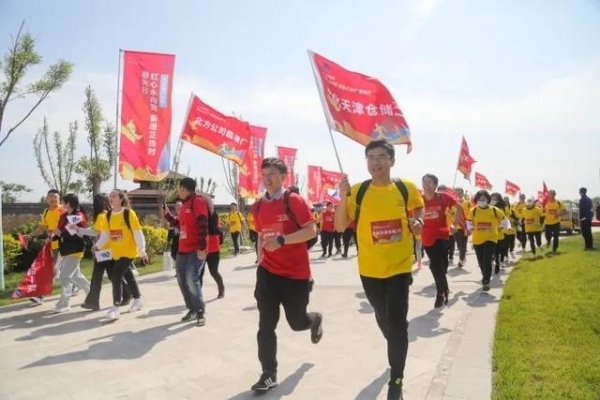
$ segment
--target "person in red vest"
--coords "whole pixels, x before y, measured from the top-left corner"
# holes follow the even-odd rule
[[[326,207],[322,214],[321,233],[321,243],[323,251],[322,258],[331,257],[332,255],[334,236],[335,235],[334,220],[335,211],[332,202],[326,202]]]
[[[425,205],[423,232],[422,230],[422,239],[423,245],[430,261],[430,267],[435,283],[437,292],[434,307],[438,308],[448,303],[449,288],[446,276],[449,264],[448,257],[448,245],[450,233],[450,228],[447,222],[446,211],[452,207],[456,207],[456,212],[454,216],[454,225],[457,226],[465,223],[462,219],[463,213],[462,205],[458,202],[455,196],[445,192],[437,192],[438,178],[432,174],[425,174],[422,179]]]

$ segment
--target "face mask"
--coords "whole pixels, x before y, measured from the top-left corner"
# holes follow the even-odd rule
[[[487,206],[488,204],[487,200],[479,200],[477,203],[478,206],[483,208]]]
[[[497,201],[495,200],[491,200],[490,204],[493,206],[495,206],[497,203]]]
[[[532,207],[534,206],[534,203],[532,202],[527,202],[527,207],[531,208]]]

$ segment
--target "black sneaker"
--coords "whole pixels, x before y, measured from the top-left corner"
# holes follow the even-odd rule
[[[277,386],[276,376],[275,374],[263,373],[258,381],[253,386],[252,384],[251,390],[255,392],[265,392]]]
[[[436,295],[435,303],[434,304],[434,308],[441,308],[444,304],[444,296],[441,294],[437,294],[439,295]]]
[[[217,297],[219,299],[223,299],[225,297],[224,292],[220,292]]]
[[[196,318],[196,325],[199,326],[204,326],[206,322],[206,320],[202,311],[201,313],[197,313]]]
[[[348,256],[348,254],[346,253],[342,253],[341,257],[342,255],[342,258],[347,258]]]
[[[85,302],[81,304],[81,308],[83,308],[89,310],[97,311],[101,309],[100,308],[99,305],[92,304],[86,303]]]
[[[402,380],[399,378],[396,379],[388,383],[388,387],[387,400],[403,400],[402,387]]]
[[[483,283],[482,291],[483,290],[485,292],[489,291],[490,289],[490,284],[488,283]]]
[[[125,306],[130,304],[132,299],[131,297],[128,298],[123,300],[120,304],[121,306]]]
[[[187,322],[193,319],[194,318],[196,318],[196,313],[192,311],[188,311],[186,315],[185,316],[181,318],[181,322]]]
[[[317,321],[315,325],[311,327],[311,340],[313,344],[317,344],[322,339],[323,333],[322,323],[323,321],[323,317],[321,313],[316,313],[316,315]]]
[[[500,265],[498,264],[495,265],[495,271],[494,269],[495,274],[498,274],[500,271]]]

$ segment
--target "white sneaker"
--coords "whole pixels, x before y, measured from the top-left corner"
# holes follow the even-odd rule
[[[106,316],[107,319],[111,320],[115,320],[119,319],[120,315],[120,311],[118,307],[116,306],[114,306],[110,308]]]
[[[67,307],[55,307],[52,311],[52,313],[57,314],[61,313],[68,312],[71,310],[69,306],[65,306]]]
[[[143,302],[141,298],[137,298],[139,299],[134,299],[129,309],[129,312],[135,312],[141,310],[143,307]]]

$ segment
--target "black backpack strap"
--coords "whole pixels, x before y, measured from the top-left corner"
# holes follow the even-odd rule
[[[289,206],[289,200],[291,193],[289,190],[285,190],[284,194],[283,195],[283,201],[284,211],[285,213],[292,222],[300,229],[302,228],[298,222],[296,217],[294,213],[291,210]]]
[[[404,201],[405,210],[407,223],[409,223],[408,204],[408,190],[406,186],[402,180],[400,179],[395,179],[394,182],[400,192],[402,197]]]
[[[112,213],[112,210],[108,210],[107,213],[106,218],[107,216],[107,221],[109,229],[110,231],[110,221]]]
[[[357,192],[356,199],[356,206],[354,218],[354,221],[357,225],[360,215],[361,209],[361,205],[367,190],[372,180],[370,179],[362,182]]]
[[[132,231],[130,223],[130,210],[127,208],[125,208],[124,211],[124,220],[126,225],[130,231]]]

